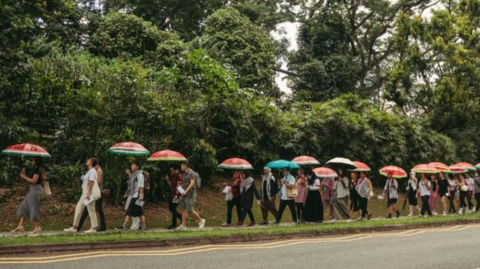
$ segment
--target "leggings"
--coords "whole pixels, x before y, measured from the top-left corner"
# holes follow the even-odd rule
[[[424,195],[426,196],[421,196],[422,202],[422,206],[420,214],[423,216],[425,213],[426,211],[430,217],[431,215],[432,217],[432,213],[429,204],[430,196],[428,195]]]
[[[455,195],[456,191],[454,190],[452,191],[450,191],[450,197],[448,197],[450,206],[449,209],[449,213],[456,213],[455,204],[454,206]]]
[[[301,221],[303,220],[303,215],[305,214],[304,203],[295,203],[296,207],[297,219]]]
[[[437,212],[438,210],[438,193],[436,192],[432,192],[430,197],[429,204],[430,208],[433,212]]]
[[[468,192],[466,191],[460,191],[460,207],[462,208],[467,207],[467,203],[465,201],[466,196],[467,198],[467,194]]]
[[[366,198],[360,197],[359,199],[359,203],[360,209],[362,213],[362,218],[365,218],[368,214],[367,205],[368,207],[368,198]]]

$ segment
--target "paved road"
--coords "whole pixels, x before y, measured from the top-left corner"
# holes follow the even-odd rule
[[[480,268],[480,225],[463,225],[444,228],[428,229],[420,229],[396,232],[352,235],[336,237],[290,240],[249,244],[227,245],[216,245],[176,248],[165,248],[136,250],[107,251],[72,253],[62,253],[22,256],[6,256],[0,257],[0,268],[60,268],[64,269],[89,268],[170,268],[199,269],[203,268],[218,269],[273,268],[277,269],[316,268],[324,268],[333,269],[337,268],[400,269],[420,268],[424,269],[431,268],[439,269],[446,268]]]

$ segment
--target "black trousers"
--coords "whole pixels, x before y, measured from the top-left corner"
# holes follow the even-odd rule
[[[448,197],[449,201],[449,213],[456,213],[456,211],[454,203],[455,199],[455,195],[456,191],[450,191],[450,196]]]
[[[295,203],[296,207],[297,219],[299,220],[303,220],[304,218],[303,216],[305,212],[304,208],[304,204],[302,203]]]
[[[473,210],[474,206],[472,200],[472,195],[473,195],[471,191],[470,191],[468,192],[467,193],[467,198],[468,208],[469,210]]]
[[[242,214],[240,219],[240,223],[242,223],[242,225],[245,220],[247,215],[249,216],[251,223],[255,223],[255,219],[252,211],[251,208],[243,208],[242,210]]]
[[[181,221],[182,217],[180,213],[178,213],[177,209],[178,203],[173,203],[171,199],[169,202],[169,211],[171,212],[172,216],[172,226],[176,227],[177,225],[177,218]]]
[[[240,222],[242,217],[241,198],[241,196],[238,196],[229,201],[227,201],[227,221],[225,221],[229,224],[233,223],[232,222],[233,207],[236,207],[237,215],[239,223]]]
[[[422,202],[422,206],[420,214],[423,216],[425,213],[426,211],[430,217],[431,215],[432,217],[432,213],[429,204],[430,195],[424,195],[426,196],[421,196]]]
[[[476,203],[477,201],[476,207],[476,211],[479,211],[480,209],[480,193],[476,193],[475,195]]]
[[[368,214],[367,205],[368,207],[368,198],[366,198],[360,197],[359,200],[359,206],[362,214],[362,218],[365,218]]]
[[[461,208],[466,207],[467,207],[467,202],[466,204],[465,200],[467,196],[468,192],[464,191],[460,191],[460,206]]]
[[[276,222],[277,220],[278,224],[280,222],[286,207],[288,206],[290,210],[292,217],[293,221],[296,222],[297,222],[297,215],[295,205],[295,201],[293,200],[280,200],[280,204]]]
[[[103,210],[103,205],[102,198],[101,198],[95,201],[95,209],[99,216],[99,221],[100,227],[99,225],[99,230],[105,230],[106,228],[105,216]],[[85,221],[88,216],[88,212],[87,208],[85,208],[82,214],[80,221],[79,220],[78,230],[82,230],[81,229]]]

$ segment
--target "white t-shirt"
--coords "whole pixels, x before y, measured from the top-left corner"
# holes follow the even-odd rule
[[[88,183],[88,181],[91,181],[96,182],[97,180],[97,173],[95,168],[91,168],[83,177],[82,175],[82,189],[86,187]]]
[[[426,195],[430,196],[431,195],[431,191],[430,190],[429,191],[427,187],[431,187],[431,185],[430,181],[427,180],[425,185],[423,181],[420,181],[419,185],[420,191],[420,196],[428,196]]]
[[[474,185],[475,183],[473,178],[468,178],[466,181],[468,185],[468,189],[469,191],[473,191]]]
[[[290,184],[295,184],[295,179],[291,174],[283,178],[284,182],[284,184],[282,184],[281,193],[282,193],[281,198],[283,200],[294,200],[294,198],[288,198],[287,195],[286,189],[287,189],[285,184],[287,183]]]
[[[132,196],[134,198],[138,198],[139,193],[139,189],[144,187],[144,177],[142,172],[138,174],[136,179],[135,182],[134,192]]]

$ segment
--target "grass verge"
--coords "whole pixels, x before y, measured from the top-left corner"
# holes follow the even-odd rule
[[[83,235],[84,234],[66,235],[42,235],[35,237],[29,237],[25,236],[17,237],[5,237],[0,240],[0,246],[13,246],[39,244],[83,243],[102,242],[113,242],[137,240],[166,240],[190,238],[221,238],[235,236],[252,236],[264,234],[280,234],[318,232],[326,233],[331,232],[336,234],[353,230],[360,232],[365,228],[394,229],[398,226],[413,224],[437,225],[446,224],[450,224],[457,221],[472,221],[480,219],[480,215],[473,214],[468,215],[440,216],[429,218],[415,218],[385,219],[357,222],[326,223],[318,225],[279,226],[274,226],[262,229],[217,229],[200,231],[196,230],[177,232],[113,232],[105,234]]]

